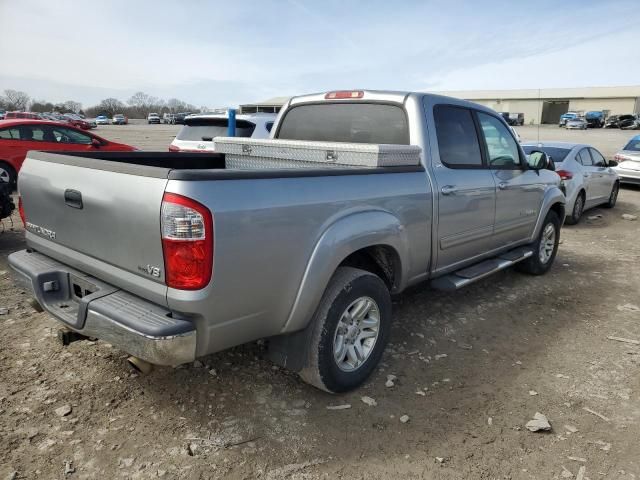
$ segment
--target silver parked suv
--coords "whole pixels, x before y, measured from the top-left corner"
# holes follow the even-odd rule
[[[206,152],[214,151],[214,138],[220,136],[226,136],[228,131],[228,114],[194,114],[186,117],[183,126],[169,147],[169,151]],[[236,116],[236,136],[252,138],[268,138],[276,118],[276,114],[266,113],[240,114]]]

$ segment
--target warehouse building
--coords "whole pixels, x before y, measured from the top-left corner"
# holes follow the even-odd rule
[[[251,113],[257,113],[261,112],[268,113],[278,113],[281,107],[288,101],[290,97],[274,97],[274,98],[261,102],[250,104],[240,105],[240,113],[246,114]]]
[[[581,113],[589,111],[603,111],[609,115],[640,113],[640,86],[624,86],[622,87],[596,87],[574,88],[538,89],[506,90],[467,91],[454,91],[436,92],[444,95],[466,99],[486,106],[499,112],[524,113],[525,124],[533,124],[544,123],[549,124],[558,123],[560,116],[569,111]]]
[[[468,100],[484,105],[499,112],[520,113],[524,114],[524,124],[558,123],[560,116],[568,111],[583,113],[589,111],[604,111],[606,115],[640,113],[640,86],[623,86],[621,87],[595,87],[573,88],[535,89],[507,90],[454,91],[432,92],[440,94]],[[290,97],[277,97],[265,101],[240,106],[241,113],[270,112],[277,113]]]

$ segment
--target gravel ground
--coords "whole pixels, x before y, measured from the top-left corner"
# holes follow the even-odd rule
[[[640,345],[606,338],[610,336],[640,341],[640,245],[637,241],[640,221],[622,220],[622,213],[640,214],[640,188],[623,188],[616,208],[590,210],[579,225],[563,228],[562,243],[553,269],[544,277],[529,277],[507,270],[456,293],[436,292],[423,285],[395,298],[393,336],[380,368],[361,389],[337,397],[320,392],[263,359],[261,344],[252,344],[200,359],[198,363],[174,369],[161,367],[144,377],[130,372],[125,364],[125,354],[103,342],[78,342],[62,348],[56,340],[57,324],[45,313],[35,313],[27,306],[27,296],[12,283],[6,258],[9,253],[25,247],[19,218],[2,221],[0,245],[0,478],[88,479],[103,478],[361,479],[540,479],[545,478],[640,479]],[[156,150],[169,143],[176,126],[100,127],[99,135]],[[591,141],[608,156],[624,140],[619,131],[568,132],[544,129],[571,138],[607,136],[612,145]],[[538,411],[549,419],[551,431],[531,432],[525,426]],[[398,377],[386,387],[387,375]]]

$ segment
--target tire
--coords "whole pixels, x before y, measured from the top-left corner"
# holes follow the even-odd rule
[[[308,346],[308,353],[299,375],[306,382],[322,390],[332,393],[346,392],[360,386],[371,374],[381,358],[389,337],[391,322],[391,299],[389,290],[383,281],[377,276],[364,270],[348,267],[339,267],[331,279],[310,325],[312,329]],[[361,312],[360,321],[350,324],[354,312]],[[370,335],[363,339],[359,335]]]
[[[579,223],[581,217],[584,211],[585,201],[585,195],[584,191],[581,191],[576,198],[576,200],[574,203],[574,207],[570,215],[566,216],[565,223],[569,225],[574,225]]]
[[[13,167],[9,164],[3,161],[0,161],[0,182],[6,182],[10,184],[12,188],[16,186],[17,176],[15,171]]]
[[[554,211],[550,210],[546,216],[539,234],[537,240],[531,244],[533,251],[533,255],[527,259],[516,264],[516,268],[521,272],[533,275],[541,275],[546,273],[551,267],[556,256],[559,243],[560,235],[561,222],[558,216]],[[552,229],[552,238],[548,233]]]
[[[610,195],[608,202],[603,205],[606,208],[614,208],[617,202],[617,199],[619,191],[619,186],[620,186],[618,181],[616,181],[613,186]]]

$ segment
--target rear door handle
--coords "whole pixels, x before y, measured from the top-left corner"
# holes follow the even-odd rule
[[[451,185],[446,185],[441,188],[441,193],[444,195],[449,195],[454,194],[457,190],[457,188],[455,186]]]
[[[508,183],[504,182],[500,182],[498,185],[499,189],[503,190],[507,189],[508,185]]]
[[[64,193],[64,199],[66,204],[72,208],[81,209],[83,208],[82,195],[80,191],[70,189],[66,189]]]

